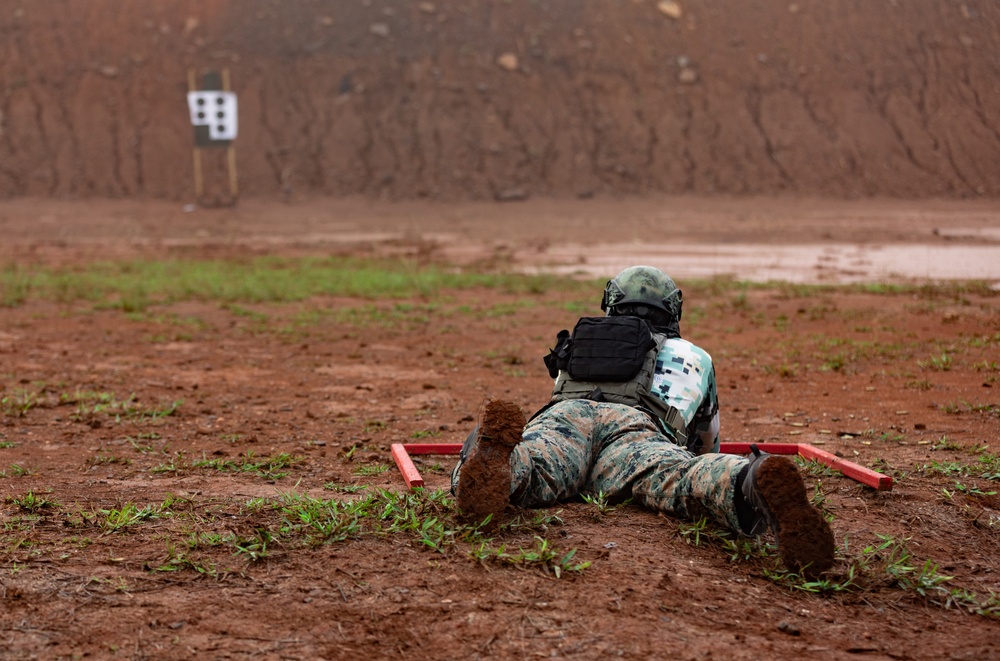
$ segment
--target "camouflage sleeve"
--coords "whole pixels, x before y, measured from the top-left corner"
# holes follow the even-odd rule
[[[689,426],[689,447],[698,454],[718,453],[720,445],[720,423],[718,397],[714,365],[709,370],[708,386],[705,396]]]

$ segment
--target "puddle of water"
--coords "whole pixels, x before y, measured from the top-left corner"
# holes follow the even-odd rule
[[[980,239],[988,241],[1000,241],[1000,227],[970,228],[957,227],[953,228],[942,227],[934,230],[935,235],[951,239]]]
[[[612,277],[623,269],[636,264],[647,264],[658,267],[678,279],[730,275],[739,279],[760,282],[775,280],[808,284],[841,284],[871,282],[962,280],[981,280],[993,283],[994,288],[1000,289],[1000,245],[892,245],[824,244],[783,245],[629,244],[608,244],[601,246],[563,246],[532,257],[520,256],[527,263],[523,270],[534,273],[545,272],[596,277]]]

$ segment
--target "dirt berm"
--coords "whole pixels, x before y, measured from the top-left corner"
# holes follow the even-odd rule
[[[190,198],[192,190],[192,133],[185,101],[189,72],[227,71],[241,103],[236,151],[242,195],[274,197],[359,194],[389,199],[516,199],[533,195],[671,194],[798,195],[836,198],[1000,196],[1000,4],[989,0],[742,0],[733,3],[710,0],[404,0],[0,0],[0,196]],[[224,149],[204,153],[208,196],[226,193]]]

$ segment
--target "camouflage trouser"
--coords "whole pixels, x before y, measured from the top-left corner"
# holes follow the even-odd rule
[[[646,414],[630,406],[579,399],[557,403],[531,420],[525,428],[522,441],[511,456],[512,477],[511,503],[530,508],[546,507],[581,494],[603,493],[612,503],[632,497],[637,504],[693,521],[705,515],[736,531],[741,530],[733,503],[737,476],[748,461],[743,457],[721,454],[693,455],[663,434]],[[457,482],[460,467],[456,468],[452,480]]]

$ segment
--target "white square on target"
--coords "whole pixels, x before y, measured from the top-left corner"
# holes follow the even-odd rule
[[[192,125],[197,126],[204,125],[209,127],[209,136],[211,140],[232,140],[236,138],[238,125],[237,114],[237,97],[234,92],[214,91],[205,91],[189,92],[187,96]]]

